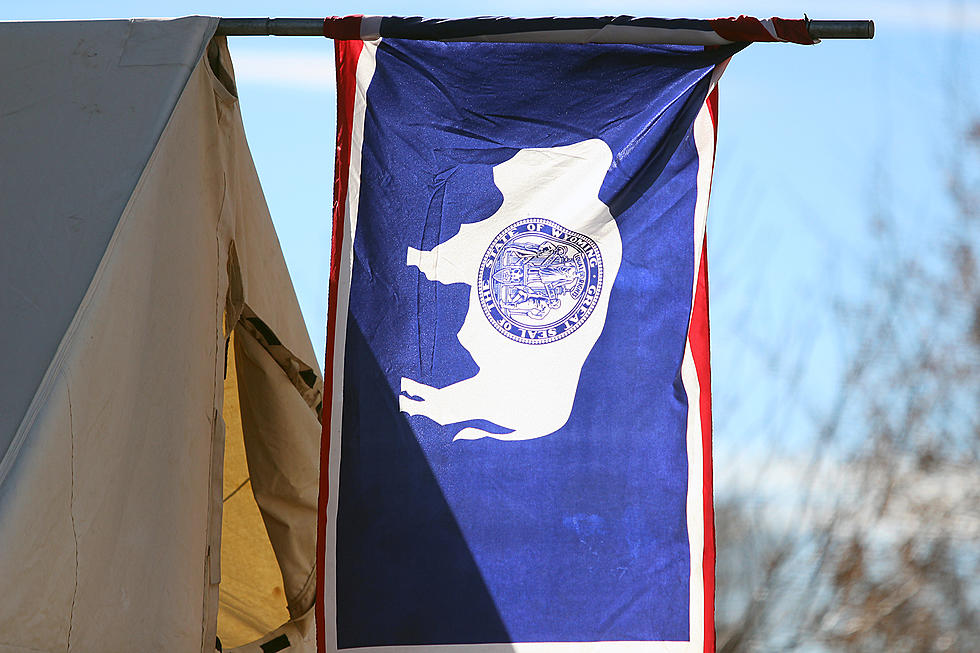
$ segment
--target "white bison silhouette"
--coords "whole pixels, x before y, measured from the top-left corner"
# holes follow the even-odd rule
[[[457,338],[479,367],[477,375],[440,389],[402,377],[399,409],[407,414],[425,416],[442,425],[482,419],[512,431],[502,435],[471,427],[462,429],[453,440],[489,437],[504,440],[526,440],[553,434],[569,419],[582,367],[605,324],[610,292],[621,262],[622,246],[619,230],[607,206],[598,199],[599,190],[612,159],[611,150],[602,140],[593,139],[562,147],[523,150],[493,169],[493,180],[504,196],[498,212],[479,222],[463,224],[456,235],[427,252],[408,248],[407,265],[416,267],[430,280],[445,284],[464,283],[471,285],[468,311]],[[601,253],[602,282],[591,286],[591,312],[567,334],[544,344],[522,342],[505,336],[484,313],[478,289],[481,267],[490,246],[505,229],[531,217],[544,219],[592,240]],[[549,291],[553,307],[558,305],[554,291]],[[547,296],[534,306],[547,306]]]

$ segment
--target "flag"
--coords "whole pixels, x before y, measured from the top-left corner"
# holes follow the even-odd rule
[[[337,26],[338,133],[326,364],[321,493],[317,613],[320,650],[536,652],[713,651],[713,536],[705,219],[714,157],[718,76],[738,45],[438,42],[374,33],[365,41],[357,18]]]

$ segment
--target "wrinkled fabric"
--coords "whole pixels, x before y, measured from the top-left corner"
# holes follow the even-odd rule
[[[712,646],[710,523],[710,412],[707,405],[707,339],[698,342],[690,326],[706,316],[706,302],[697,303],[693,289],[707,277],[702,257],[714,140],[711,99],[724,63],[740,46],[711,49],[695,46],[448,42],[384,38],[377,41],[338,42],[339,132],[335,220],[337,301],[327,318],[337,323],[327,358],[337,390],[324,427],[331,449],[324,491],[330,499],[323,518],[325,651],[388,646],[393,652],[455,650],[464,644],[499,653],[531,643],[539,651],[705,651]]]

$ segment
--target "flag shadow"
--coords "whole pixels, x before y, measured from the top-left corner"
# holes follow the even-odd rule
[[[343,417],[344,435],[341,446],[339,506],[337,520],[337,626],[339,647],[460,644],[499,644],[492,647],[494,653],[513,651],[505,624],[438,481],[405,415],[399,412],[397,398],[354,319],[348,324]]]

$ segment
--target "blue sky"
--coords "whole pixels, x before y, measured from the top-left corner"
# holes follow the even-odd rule
[[[718,158],[709,217],[709,246],[716,437],[719,454],[734,457],[746,446],[770,440],[774,429],[803,434],[811,413],[820,411],[836,387],[843,357],[854,338],[832,308],[841,297],[861,297],[870,255],[868,221],[873,211],[884,207],[895,214],[899,227],[898,250],[937,247],[948,232],[950,209],[944,198],[944,171],[967,116],[980,114],[980,79],[973,64],[980,60],[980,2],[741,2],[551,2],[502,0],[494,4],[380,1],[373,3],[165,1],[16,3],[0,0],[0,20],[198,15],[315,17],[353,13],[438,16],[622,14],[697,17],[737,15],[828,18],[874,18],[878,33],[873,41],[827,41],[814,47],[757,43],[736,56],[722,80]],[[326,287],[335,110],[331,42],[318,38],[240,37],[230,39],[247,135],[320,363],[325,340]]]

